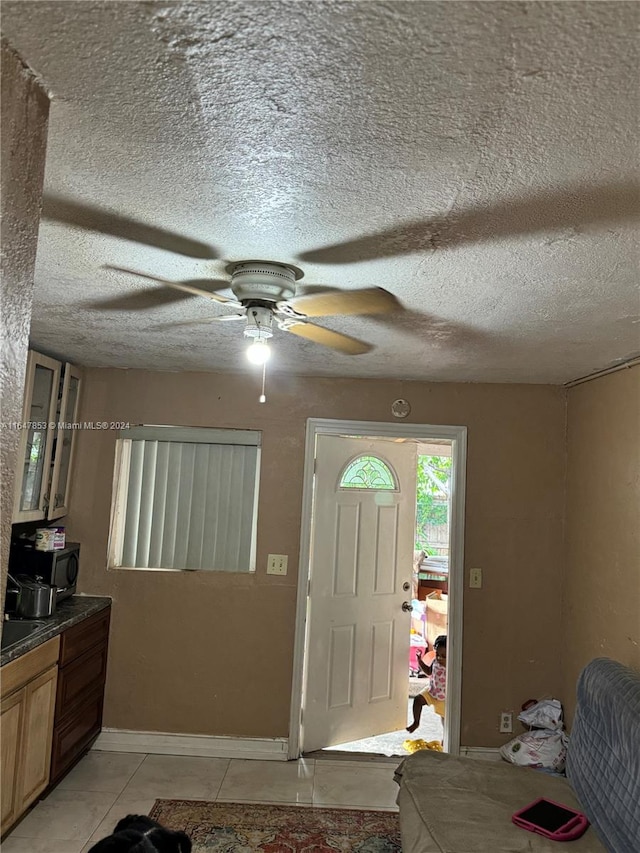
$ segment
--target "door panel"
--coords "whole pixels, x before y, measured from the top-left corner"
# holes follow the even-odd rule
[[[416,449],[413,443],[398,444],[382,440],[320,435],[317,441],[316,470],[310,556],[310,575],[303,716],[303,749],[308,751],[405,727],[407,704],[407,668],[410,626],[410,615],[402,611],[403,582],[411,580],[415,527]],[[341,475],[352,461],[366,455],[376,456],[389,468],[396,480],[394,489],[379,478],[362,476],[361,488],[340,487]]]
[[[57,666],[55,666],[28,684],[25,689],[26,698],[24,730],[25,734],[23,760],[21,767],[21,792],[20,811],[25,810],[46,787],[49,781],[49,775],[57,677]]]
[[[1,717],[1,768],[2,774],[1,797],[1,828],[2,832],[15,822],[18,815],[18,800],[19,796],[18,783],[20,752],[20,740],[22,728],[25,703],[25,690],[21,689],[2,700]]]
[[[329,671],[329,688],[328,705],[329,709],[334,709],[350,707],[353,696],[352,690],[353,684],[353,679],[355,643],[355,624],[331,628]]]
[[[377,701],[383,699],[390,699],[391,695],[393,656],[393,642],[394,626],[393,621],[377,622],[372,625],[371,646],[371,668],[369,701]]]

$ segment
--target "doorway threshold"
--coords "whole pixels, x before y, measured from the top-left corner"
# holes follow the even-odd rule
[[[422,713],[419,728],[412,734],[403,729],[369,737],[351,742],[342,743],[307,754],[319,758],[334,757],[338,755],[343,756],[342,760],[347,760],[356,756],[369,756],[390,761],[400,761],[412,752],[404,747],[405,741],[421,740],[427,743],[434,741],[442,742],[443,736],[443,728],[441,719],[430,706],[425,706]],[[413,698],[408,698],[407,719],[412,719],[412,708]],[[410,685],[410,692],[417,692]],[[420,680],[420,686],[426,682]]]
[[[310,760],[338,761],[353,762],[353,761],[375,763],[391,765],[395,767],[403,758],[409,756],[407,752],[405,756],[393,755],[389,756],[381,753],[342,751],[338,749],[325,748],[323,749],[304,754],[303,758]]]

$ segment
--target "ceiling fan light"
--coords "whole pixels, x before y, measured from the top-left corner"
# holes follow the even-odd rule
[[[270,357],[271,351],[265,340],[257,339],[247,348],[246,352],[248,360],[253,364],[258,365],[262,365],[266,363]]]

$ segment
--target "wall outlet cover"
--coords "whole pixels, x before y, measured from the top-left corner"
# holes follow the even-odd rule
[[[499,731],[502,733],[513,733],[513,714],[510,712],[502,712],[500,716],[500,724]]]

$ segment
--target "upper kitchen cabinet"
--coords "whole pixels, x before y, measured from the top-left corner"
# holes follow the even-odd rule
[[[76,420],[80,385],[80,372],[70,364],[64,366],[58,361],[29,350],[26,376],[24,401],[16,480],[13,523],[58,518],[68,512],[70,474],[74,447],[75,431],[72,427]]]
[[[77,367],[67,363],[64,370],[58,420],[51,480],[51,486],[48,509],[48,519],[55,519],[67,514],[69,510],[70,477],[76,433],[74,426],[77,422],[77,417],[80,387],[81,383],[81,373]]]
[[[31,521],[45,518],[47,495],[50,483],[50,472],[61,367],[59,362],[29,350],[27,365],[21,434],[19,447],[13,522]]]

